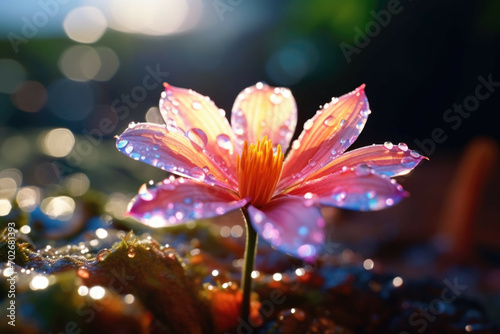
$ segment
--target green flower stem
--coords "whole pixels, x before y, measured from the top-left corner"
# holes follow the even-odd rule
[[[250,222],[250,219],[248,213],[247,208],[242,208],[242,210],[246,227],[246,241],[244,257],[244,265],[242,269],[242,280],[241,285],[243,293],[243,301],[241,314],[242,320],[248,323],[250,312],[250,300],[252,289],[252,278],[251,276],[254,266],[258,240],[258,236],[256,232]]]

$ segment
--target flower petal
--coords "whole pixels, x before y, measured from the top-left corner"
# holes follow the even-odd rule
[[[233,106],[231,120],[231,124],[237,139],[240,150],[245,139],[250,143],[254,143],[266,136],[272,140],[274,148],[279,144],[285,153],[293,136],[297,122],[297,108],[294,98],[289,89],[280,87],[272,87],[262,83],[258,83],[255,85],[244,89],[238,96]]]
[[[167,179],[153,187],[149,188],[144,185],[140,189],[138,194],[129,205],[129,214],[147,225],[154,227],[161,227],[181,224],[192,220],[209,218],[221,215],[233,210],[240,208],[247,204],[247,199],[241,200],[224,189],[206,184],[181,178],[175,179],[173,178]]]
[[[306,181],[319,178],[340,171],[343,167],[352,168],[363,165],[373,169],[376,173],[385,175],[389,177],[394,177],[404,175],[408,173],[419,164],[422,160],[427,158],[414,151],[409,150],[406,144],[393,145],[390,142],[383,145],[376,145],[368,146],[347,152],[335,159],[322,169],[314,171],[305,178]]]
[[[162,93],[159,105],[160,112],[167,125],[174,125],[198,140],[207,151],[215,155],[214,158],[218,163],[228,169],[228,173],[234,176],[236,163],[235,140],[235,136],[223,110],[218,108],[212,100],[208,97],[189,89],[179,88],[165,83],[165,91]],[[199,135],[200,131],[204,134]]]
[[[273,200],[260,209],[258,209],[250,205],[248,209],[252,225],[261,237],[277,249],[293,256],[309,260],[313,259],[319,255],[320,247],[324,242],[325,238],[325,234],[324,230],[325,222],[318,207],[313,205],[308,205],[307,201],[299,197],[285,196]]]
[[[409,194],[396,181],[384,175],[375,173],[373,170],[362,165],[355,168],[345,168],[343,171],[325,176],[321,178],[309,181],[299,185],[287,192],[289,195],[303,196],[308,199],[321,205],[332,206],[354,210],[364,211],[379,210],[394,205]]]
[[[237,183],[232,176],[228,175],[219,164],[198,145],[196,140],[191,140],[179,130],[171,125],[162,125],[151,123],[141,123],[137,124],[131,124],[117,139],[117,148],[123,153],[136,160],[138,160],[172,173],[201,181],[210,184],[237,190]]]
[[[292,148],[285,160],[282,176],[282,180],[278,186],[278,189],[283,189],[297,181],[302,179],[313,171],[321,168],[340,155],[355,141],[365,125],[368,116],[370,112],[367,98],[364,92],[364,84],[352,92],[344,95],[338,99],[333,98],[331,102],[324,105],[322,109],[317,112],[315,116],[304,124],[304,129],[298,140],[293,143]]]

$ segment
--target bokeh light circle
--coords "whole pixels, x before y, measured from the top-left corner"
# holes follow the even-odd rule
[[[23,66],[18,62],[14,60],[10,59],[0,59],[0,93],[5,93],[9,94],[14,93],[25,79],[26,77],[26,72]]]
[[[84,43],[93,43],[99,40],[107,29],[107,23],[106,19],[102,13],[98,8],[85,6],[76,8],[69,12],[65,18],[63,24],[64,30],[68,37],[77,42]]]
[[[13,103],[15,107],[23,111],[28,112],[36,112],[40,110],[45,104],[47,100],[47,93],[43,85],[38,82],[34,81],[25,81],[16,91],[11,97]]]

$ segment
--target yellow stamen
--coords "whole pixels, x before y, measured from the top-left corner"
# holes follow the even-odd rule
[[[238,155],[237,160],[238,191],[241,198],[251,197],[251,204],[257,208],[268,202],[271,198],[274,192],[281,175],[282,171],[284,154],[282,153],[280,145],[278,145],[276,154],[273,154],[273,148],[272,141],[265,136],[263,139],[258,141],[256,145],[252,144],[248,145],[247,141],[245,140],[241,156]]]

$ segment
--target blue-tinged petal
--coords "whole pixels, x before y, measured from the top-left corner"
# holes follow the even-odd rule
[[[248,200],[241,200],[225,189],[194,181],[181,178],[175,179],[172,177],[152,187],[147,187],[144,185],[140,188],[139,193],[131,202],[128,210],[130,215],[136,218],[145,224],[154,227],[162,227],[181,224],[194,220],[215,217],[240,208],[247,204]]]
[[[396,181],[384,175],[375,173],[373,170],[365,166],[359,166],[355,168],[346,168],[338,173],[330,174],[321,178],[305,182],[288,191],[288,194],[310,198],[320,205],[331,206],[347,209],[362,211],[380,210],[391,206],[397,203],[409,194]]]
[[[347,152],[335,159],[326,166],[308,175],[305,179],[306,181],[320,178],[327,175],[340,171],[343,167],[352,168],[363,165],[373,169],[376,173],[385,175],[390,177],[394,177],[407,174],[417,166],[422,160],[427,158],[414,151],[408,149],[407,145],[403,143],[396,145],[388,142],[383,145],[376,145],[368,146]]]
[[[278,250],[289,254],[296,257],[308,260],[312,260],[318,256],[321,246],[324,242],[325,238],[325,231],[324,233],[325,222],[319,208],[299,197],[285,196],[273,200],[261,208],[258,209],[250,205],[248,209],[252,225],[260,236]]]
[[[139,123],[137,124],[131,124],[117,139],[116,145],[121,152],[132,158],[146,163],[177,175],[193,179],[210,184],[228,188],[232,190],[237,190],[237,183],[233,177],[224,170],[224,167],[216,162],[214,154],[210,154],[204,150],[203,143],[206,137],[202,131],[184,133],[184,132],[171,125],[162,125],[151,123]]]

